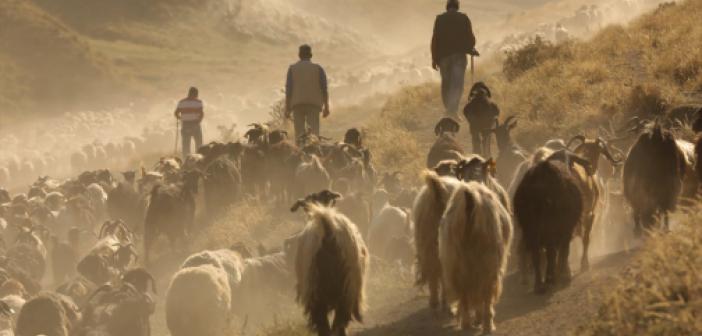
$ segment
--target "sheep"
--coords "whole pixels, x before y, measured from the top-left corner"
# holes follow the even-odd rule
[[[568,263],[569,249],[571,238],[575,229],[583,215],[583,198],[578,181],[567,164],[557,160],[547,160],[536,164],[526,172],[516,191],[514,199],[514,210],[515,220],[522,229],[522,239],[526,250],[530,253],[535,275],[534,288],[535,293],[540,294],[545,293],[546,287],[542,278],[541,259],[541,252],[545,248],[547,259],[546,284],[553,285],[557,283],[557,276],[563,277],[566,282],[570,280],[570,271]]]
[[[198,191],[198,182],[202,175],[199,171],[190,171],[184,173],[182,177],[182,182],[175,185],[156,185],[151,192],[151,200],[146,212],[144,235],[144,247],[145,263],[149,266],[151,248],[158,236],[165,233],[174,249],[176,242],[187,243],[186,239],[188,232],[193,229],[195,212],[195,197]]]
[[[455,138],[455,134],[459,132],[460,126],[456,121],[449,117],[445,117],[438,122],[435,128],[435,134],[437,138],[430,150],[427,159],[427,168],[431,169],[437,166],[438,163],[444,160],[460,160],[465,151]]]
[[[167,326],[172,336],[224,336],[228,333],[231,310],[231,289],[227,274],[223,269],[210,265],[202,265],[197,267],[190,267],[179,270],[173,277],[166,295],[166,318]]]
[[[45,205],[52,211],[59,212],[63,210],[66,204],[67,200],[65,196],[61,192],[55,191],[47,194],[44,201]]]
[[[441,221],[439,232],[439,252],[448,302],[457,302],[462,329],[467,330],[472,328],[470,317],[471,309],[478,312],[477,316],[481,318],[483,333],[490,333],[494,331],[494,307],[501,294],[502,282],[509,254],[513,231],[511,215],[499,196],[482,183],[471,182],[463,183],[453,191]]]
[[[665,227],[668,228],[668,212],[675,210],[682,190],[682,185],[687,165],[684,154],[677,145],[674,135],[657,124],[653,128],[642,133],[630,150],[624,164],[623,173],[623,188],[625,198],[632,208],[636,234],[640,234],[643,229],[652,229],[656,213],[662,215]]]
[[[106,205],[108,197],[108,195],[100,184],[96,183],[92,183],[86,188],[86,192],[85,194],[88,200],[90,208],[95,216],[97,221],[101,222],[106,219],[107,213],[107,209]]]
[[[330,187],[331,181],[329,173],[322,164],[318,157],[314,155],[305,155],[303,158],[303,162],[296,168],[295,175],[295,180],[297,184],[297,196],[308,195],[319,190],[327,189]]]
[[[239,286],[242,280],[242,273],[244,266],[241,255],[237,252],[230,250],[218,250],[214,251],[205,251],[193,255],[186,259],[181,268],[173,277],[166,295],[166,316],[168,328],[173,336],[197,335],[210,336],[225,335],[228,330],[233,300],[235,299],[233,289]]]
[[[368,248],[371,254],[383,259],[390,261],[398,260],[407,263],[411,262],[413,255],[412,239],[413,227],[409,211],[386,203],[386,204],[371,222],[367,235],[367,242]]]
[[[18,235],[16,243],[7,251],[6,258],[8,263],[10,262],[27,271],[31,278],[39,281],[43,278],[46,268],[47,251],[43,242],[33,230],[22,229],[24,230]]]
[[[47,293],[43,293],[25,303],[19,313],[15,332],[17,336],[32,336],[36,335],[67,336],[71,335],[79,320],[80,316],[78,307],[68,298],[59,294]]]
[[[299,237],[295,263],[297,286],[297,301],[303,306],[309,325],[319,336],[346,335],[346,328],[353,319],[362,323],[363,315],[365,274],[368,267],[368,255],[366,246],[355,225],[347,218],[333,209],[317,205],[309,205],[309,221]],[[334,310],[334,321],[330,327],[327,314]]]
[[[429,303],[430,309],[438,309],[440,304],[439,300],[444,298],[443,292],[440,293],[442,280],[441,275],[441,266],[438,251],[438,239],[439,225],[450,195],[453,190],[460,185],[460,181],[454,177],[440,177],[432,171],[425,171],[424,176],[425,186],[421,189],[414,202],[412,213],[413,221],[415,226],[414,239],[416,255],[417,276],[416,285],[421,286],[428,285],[430,294]],[[446,308],[443,301],[441,307]]]

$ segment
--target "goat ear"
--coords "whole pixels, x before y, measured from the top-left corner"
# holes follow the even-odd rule
[[[510,124],[508,129],[511,131],[512,130],[515,128],[516,128],[516,127],[518,123],[519,122],[515,120],[514,122]]]
[[[497,167],[496,161],[492,158],[491,158],[487,160],[484,165],[485,172],[490,174],[493,177],[497,176],[496,175],[497,170],[496,165]]]

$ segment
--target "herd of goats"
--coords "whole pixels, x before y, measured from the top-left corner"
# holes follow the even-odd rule
[[[589,268],[588,251],[593,226],[603,214],[610,183],[621,178],[623,195],[632,210],[636,233],[668,224],[668,215],[680,202],[696,196],[702,171],[696,164],[702,145],[676,138],[669,122],[632,119],[619,138],[574,136],[569,142],[554,138],[529,154],[513,141],[510,134],[518,122],[513,116],[493,127],[499,152],[495,160],[466,152],[457,137],[460,126],[456,119],[442,118],[435,127],[436,140],[429,152],[421,189],[408,187],[397,173],[377,172],[359,129],[349,129],[340,143],[308,133],[292,141],[285,131],[254,123],[242,142],[206,144],[184,159],[164,156],[151,170],[127,171],[118,176],[106,169],[90,170],[66,181],[40,176],[26,192],[14,195],[0,188],[0,224],[2,231],[0,266],[0,335],[37,336],[99,335],[130,336],[150,335],[150,316],[155,312],[156,282],[150,273],[155,261],[179,253],[190,253],[189,241],[241,200],[251,198],[305,213],[306,226],[275,249],[253,252],[241,242],[225,249],[200,251],[187,257],[172,278],[165,296],[166,323],[172,336],[225,336],[232,330],[232,316],[246,314],[245,301],[256,302],[258,293],[278,292],[297,297],[312,330],[322,336],[345,335],[351,321],[362,321],[366,275],[371,257],[415,266],[417,285],[429,287],[429,305],[434,310],[455,315],[462,329],[481,328],[485,334],[494,330],[494,306],[499,297],[510,254],[524,282],[531,273],[535,293],[540,294],[571,279],[568,257],[571,240],[576,236],[582,239],[581,273]],[[171,247],[156,248],[159,237],[165,237]],[[702,131],[702,120],[692,126]],[[616,148],[628,146],[628,153]]]

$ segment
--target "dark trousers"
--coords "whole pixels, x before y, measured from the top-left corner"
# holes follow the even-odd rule
[[[293,115],[295,134],[298,143],[301,136],[307,132],[308,128],[310,129],[312,134],[319,136],[320,132],[320,121],[321,107],[312,105],[300,105],[293,107]]]
[[[446,56],[439,61],[440,73],[442,79],[441,84],[442,100],[445,108],[448,115],[452,116],[456,116],[458,111],[461,98],[464,88],[465,73],[467,66],[467,56],[464,54],[455,54]]]
[[[187,157],[191,152],[190,146],[191,144],[191,139],[194,139],[195,143],[195,151],[201,147],[203,142],[201,125],[198,123],[194,123],[184,122],[181,129],[182,143],[182,147],[183,157]]]
[[[471,133],[473,149],[473,153],[481,155],[483,158],[487,159],[491,157],[491,130],[479,130],[471,129]]]

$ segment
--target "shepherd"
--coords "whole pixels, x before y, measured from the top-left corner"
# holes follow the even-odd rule
[[[203,143],[201,124],[204,117],[204,106],[202,101],[198,99],[199,91],[196,87],[191,87],[186,98],[180,100],[174,113],[176,119],[181,122],[182,152],[183,158],[187,157],[191,152],[190,145],[193,138],[195,142],[195,147],[196,151]]]
[[[324,119],[330,115],[327,77],[323,67],[311,61],[312,57],[312,48],[308,45],[303,45],[299,47],[299,61],[289,67],[286,83],[286,106],[285,115],[287,119],[292,115],[294,123],[295,137],[299,143],[300,137],[310,129],[314,135],[320,136],[320,111]]]
[[[445,13],[441,14],[436,17],[431,45],[432,61],[432,69],[439,70],[442,78],[441,90],[442,94],[442,100],[448,116],[456,118],[464,86],[465,73],[467,66],[467,54],[474,56],[480,56],[475,49],[476,41],[471,22],[467,15],[459,11],[459,0],[448,0]]]

